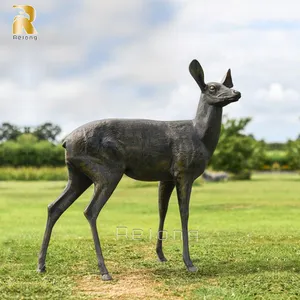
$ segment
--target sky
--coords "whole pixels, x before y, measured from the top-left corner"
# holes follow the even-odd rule
[[[36,126],[49,121],[61,126],[63,136],[84,123],[107,118],[143,118],[159,120],[194,119],[201,91],[188,72],[188,64],[196,58],[203,66],[206,82],[221,81],[227,70],[231,67],[234,87],[243,94],[240,100],[225,107],[223,113],[230,118],[252,117],[246,131],[268,142],[282,142],[297,138],[300,131],[300,2],[295,0],[280,1],[276,0],[229,0],[225,1],[191,0],[116,0],[104,1],[84,0],[49,1],[35,0],[13,2],[9,0],[0,0],[0,123],[9,122],[19,126]],[[12,40],[12,21],[19,11],[11,6],[15,4],[28,4],[36,8],[36,19],[33,24],[38,32],[38,40]]]

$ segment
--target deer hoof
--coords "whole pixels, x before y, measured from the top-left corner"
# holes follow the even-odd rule
[[[192,267],[188,267],[188,271],[191,272],[197,272],[198,270],[198,268],[194,266],[190,266]]]
[[[45,273],[46,272],[46,268],[45,265],[43,266],[40,267],[40,265],[37,269],[37,272],[40,273]]]
[[[159,256],[158,261],[164,263],[162,262],[167,262],[167,259],[164,257],[160,257]]]
[[[104,281],[108,281],[112,280],[112,278],[108,272],[107,274],[103,274],[102,276],[102,280]]]

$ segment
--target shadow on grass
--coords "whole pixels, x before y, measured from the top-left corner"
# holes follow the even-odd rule
[[[168,262],[165,263],[158,267],[153,271],[153,275],[160,277],[169,278],[176,281],[192,280],[196,280],[205,277],[232,276],[245,276],[247,275],[268,272],[274,273],[275,276],[279,272],[291,272],[299,276],[300,272],[300,262],[295,260],[278,262],[274,261],[267,264],[264,262],[259,260],[255,261],[246,261],[226,262],[224,261],[212,263],[206,263],[198,259],[194,259],[194,264],[198,267],[198,271],[194,273],[188,272],[184,266],[182,261],[182,267],[167,266]]]

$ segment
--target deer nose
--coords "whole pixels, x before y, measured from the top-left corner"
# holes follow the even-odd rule
[[[241,93],[239,91],[233,90],[232,90],[235,95],[237,95],[241,96]]]

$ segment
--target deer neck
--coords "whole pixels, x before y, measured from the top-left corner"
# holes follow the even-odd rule
[[[196,116],[194,120],[194,125],[196,129],[198,135],[201,140],[204,144],[207,150],[209,151],[210,155],[212,155],[217,145],[219,138],[221,129],[222,117],[222,107],[218,107],[210,105],[205,101],[203,100],[201,95],[198,107]]]

